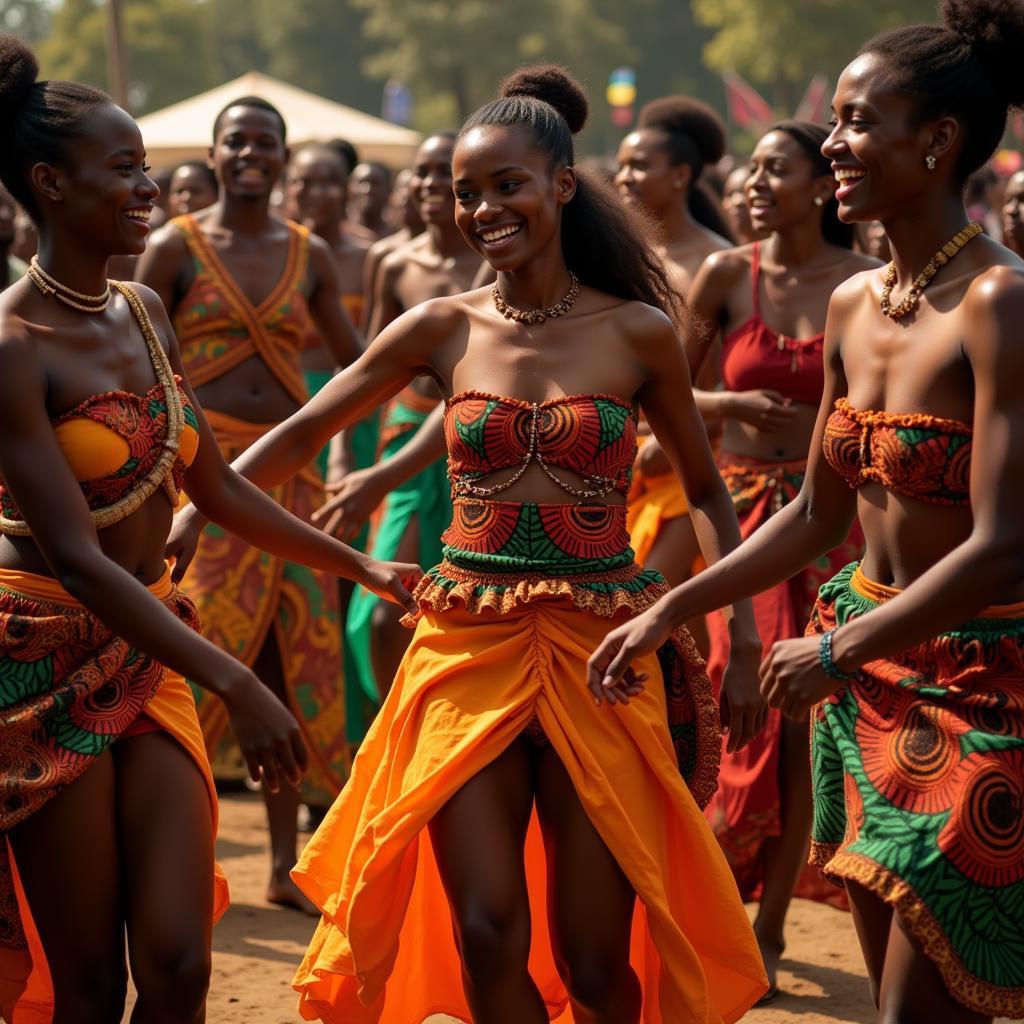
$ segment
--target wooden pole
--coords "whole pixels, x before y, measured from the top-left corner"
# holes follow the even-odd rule
[[[124,44],[122,25],[122,0],[107,0],[106,45],[106,54],[108,89],[115,103],[128,110],[128,59]]]

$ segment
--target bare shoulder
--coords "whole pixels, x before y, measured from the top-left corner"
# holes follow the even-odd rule
[[[972,280],[965,293],[963,310],[965,323],[982,327],[982,333],[1013,338],[1014,347],[1021,348],[1017,342],[1019,326],[1024,319],[1024,263],[1012,255],[1010,260],[992,265],[978,273]],[[965,335],[972,335],[974,331],[966,331]]]
[[[414,340],[417,348],[434,348],[440,342],[450,337],[452,333],[464,326],[470,313],[465,294],[434,298],[417,304],[399,316],[381,332],[380,338],[386,336],[393,339],[401,337]]]
[[[644,302],[626,300],[611,309],[611,317],[629,344],[639,353],[661,348],[668,339],[679,340],[671,318],[660,309]]]
[[[881,264],[869,257],[865,257],[870,263],[852,274],[837,285],[832,294],[829,305],[830,315],[847,312],[864,300],[866,296],[872,296],[879,283],[878,269]]]
[[[17,287],[17,283],[0,297],[0,389],[10,395],[16,393],[26,378],[38,373],[40,380],[45,381],[45,373],[40,357],[40,351],[30,328],[19,308],[17,297],[8,294]]]

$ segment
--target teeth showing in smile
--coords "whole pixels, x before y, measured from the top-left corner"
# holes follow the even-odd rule
[[[519,225],[506,227],[482,233],[481,236],[486,243],[493,243],[516,234],[520,229]]]
[[[148,209],[135,209],[133,210],[125,211],[125,216],[146,223],[150,221],[152,210]]]
[[[852,182],[860,179],[866,176],[866,172],[859,170],[844,168],[837,168],[834,173],[836,180],[841,184]]]
[[[765,208],[773,206],[774,204],[771,200],[760,198],[753,198],[750,204],[751,208]]]

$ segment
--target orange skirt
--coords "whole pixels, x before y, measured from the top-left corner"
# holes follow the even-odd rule
[[[667,725],[666,697],[656,654],[637,667],[650,675],[645,692],[625,707],[596,706],[585,684],[585,661],[607,632],[631,614],[627,609],[607,619],[579,610],[567,597],[521,602],[503,614],[425,608],[393,687],[357,755],[351,779],[303,853],[292,877],[324,914],[295,978],[302,1018],[340,1024],[418,1024],[435,1012],[470,1021],[448,906],[425,826],[455,791],[509,747],[535,716],[567,770],[586,812],[638,894],[630,958],[644,991],[643,1024],[736,1022],[767,988],[761,959],[729,867],[681,775]],[[530,970],[554,1020],[571,1021],[567,993],[557,971],[547,924],[545,858],[535,817],[529,831],[525,856],[533,924]]]
[[[10,845],[4,836],[4,859],[9,861],[19,928],[25,941],[0,946],[0,1016],[12,1024],[49,1024],[53,1015],[53,993],[46,960],[17,871]],[[209,796],[214,835],[217,827],[218,801],[191,692],[181,675],[165,669],[163,679],[137,719],[146,717],[176,739],[194,761],[203,778]],[[23,625],[31,630],[33,623],[25,614],[25,602],[39,603],[39,627],[44,628],[65,610],[69,615],[81,616],[90,614],[52,578],[0,568],[0,589],[8,598],[18,602]],[[229,901],[227,880],[219,866],[215,865],[213,920],[217,921],[227,908]],[[167,570],[163,577],[148,588],[154,596],[167,603],[172,597],[170,574]],[[96,664],[107,664],[111,651],[105,647]],[[65,659],[73,653],[68,643]],[[40,792],[33,803],[46,797]],[[125,643],[114,637],[114,645]],[[131,725],[120,734],[131,732]]]

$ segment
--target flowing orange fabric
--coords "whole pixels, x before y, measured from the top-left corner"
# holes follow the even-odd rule
[[[688,514],[689,505],[679,478],[672,472],[654,475],[644,474],[638,466],[634,466],[632,484],[628,497],[627,527],[630,537],[630,545],[639,564],[645,566],[662,527],[667,522]],[[638,451],[653,438],[653,434],[642,434],[637,437]]]
[[[4,835],[4,858],[9,863],[20,926],[26,943],[18,948],[6,945],[0,948],[0,1013],[7,1024],[49,1024],[53,1013],[53,993],[45,957],[17,871],[10,845]],[[217,829],[218,803],[191,692],[180,675],[164,668],[163,680],[144,707],[144,713],[177,740],[194,761],[202,776],[208,792],[214,835]],[[80,603],[65,591],[55,579],[14,570],[0,569],[0,591],[10,599],[42,603],[41,611],[49,617],[63,609],[70,615],[88,614]],[[215,865],[213,920],[217,921],[227,908],[229,900],[227,881],[219,865]],[[173,594],[168,572],[148,589],[160,600],[167,601]],[[21,630],[25,628],[25,616],[21,607]]]
[[[271,556],[212,524],[204,528],[195,556],[179,589],[196,603],[206,638],[251,667],[273,629],[281,661],[288,703],[302,730],[312,764],[303,786],[307,797],[328,803],[339,791],[349,773],[350,753],[346,735],[338,587],[336,577]],[[193,687],[207,749],[216,766],[238,760],[225,704],[208,691]],[[323,500],[323,484],[313,464],[294,479],[268,492],[280,505],[307,522]],[[205,413],[225,458],[230,462],[275,425],[251,424],[212,410]]]
[[[324,915],[295,979],[302,1017],[337,1024],[418,1024],[435,1012],[470,1021],[450,917],[425,825],[462,785],[498,756],[536,718],[563,763],[592,822],[638,893],[630,959],[644,990],[643,1024],[716,1024],[738,1020],[767,987],[759,953],[727,863],[682,777],[666,724],[666,695],[656,654],[636,666],[650,676],[645,692],[625,707],[596,707],[584,681],[586,660],[608,631],[632,614],[629,608],[606,619],[580,610],[568,597],[521,602],[503,613],[425,607],[392,689],[357,755],[352,778],[301,857],[292,875]],[[529,831],[526,859],[533,923],[530,969],[553,1019],[571,1021],[566,990],[556,970],[546,918],[545,861],[536,820]]]

